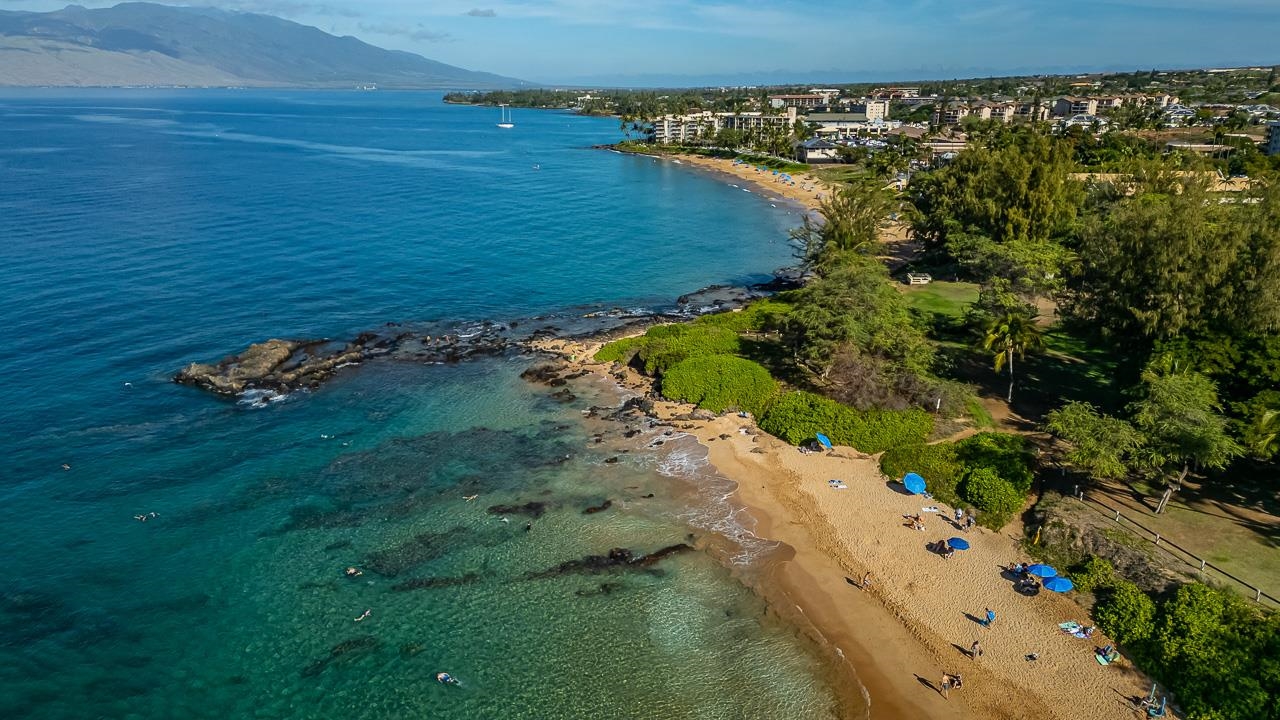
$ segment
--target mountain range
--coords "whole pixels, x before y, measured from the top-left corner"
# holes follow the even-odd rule
[[[53,12],[0,11],[0,86],[144,86],[377,87],[439,89],[492,89],[528,86],[525,81],[456,67],[407,52],[382,49],[350,36],[337,37],[313,27],[262,14],[133,2],[97,10],[74,5]]]

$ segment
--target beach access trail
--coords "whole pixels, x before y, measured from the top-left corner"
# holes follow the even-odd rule
[[[1098,631],[1091,639],[1078,639],[1060,631],[1058,624],[1070,621],[1091,624],[1084,609],[1067,597],[1044,591],[1037,598],[1018,595],[1000,570],[1011,562],[1025,560],[1016,537],[978,527],[964,534],[947,520],[951,508],[939,504],[940,513],[924,513],[926,531],[914,531],[902,517],[936,504],[932,500],[902,493],[900,484],[881,475],[877,460],[845,446],[824,454],[807,454],[758,430],[751,421],[732,414],[711,420],[688,420],[692,406],[658,401],[656,416],[701,440],[718,472],[737,483],[736,497],[757,523],[755,534],[785,543],[796,552],[771,581],[779,583],[784,597],[811,621],[824,642],[839,649],[869,693],[873,720],[964,719],[1091,720],[1138,717],[1127,698],[1146,695],[1151,685],[1126,661],[1103,667],[1094,660],[1094,648],[1112,643]],[[538,344],[538,349],[563,356],[572,366],[614,380],[617,368],[590,360],[600,344],[554,340]],[[973,546],[949,560],[927,550],[925,544],[962,534]],[[651,390],[651,381],[627,368],[622,384],[642,394]],[[943,696],[939,687],[943,672],[963,675],[964,687]],[[989,628],[977,623],[989,607],[998,617]],[[985,655],[972,660],[967,652],[975,640],[980,641]],[[869,589],[853,585],[870,571]],[[848,487],[839,490],[828,485],[834,478]]]

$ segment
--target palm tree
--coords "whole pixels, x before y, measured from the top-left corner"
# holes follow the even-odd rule
[[[1009,374],[1009,385],[1007,402],[1011,402],[1014,385],[1014,357],[1024,358],[1027,351],[1037,351],[1043,348],[1043,340],[1040,328],[1035,323],[1035,315],[1020,309],[1007,309],[992,318],[987,325],[982,349],[992,353],[994,370],[998,373],[1007,365]]]

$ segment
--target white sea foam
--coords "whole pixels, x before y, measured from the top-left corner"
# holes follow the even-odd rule
[[[661,474],[688,483],[696,489],[699,501],[677,516],[692,527],[716,533],[730,540],[736,549],[728,559],[734,566],[748,566],[754,564],[779,547],[779,542],[760,537],[755,532],[755,522],[744,507],[732,501],[737,484],[719,473],[709,460],[707,449],[692,436],[685,433],[679,433],[668,436],[662,435],[664,442],[657,455],[655,469]],[[658,433],[653,433],[646,440],[650,444]]]
[[[290,395],[287,393],[280,393],[272,390],[262,389],[252,389],[242,392],[237,399],[237,404],[251,408],[262,408],[288,399]]]

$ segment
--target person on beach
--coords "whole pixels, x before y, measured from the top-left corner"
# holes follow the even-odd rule
[[[870,588],[871,580],[871,572],[867,571],[864,575],[861,580],[860,587],[864,589]]]
[[[976,523],[976,519],[974,515],[971,510],[965,517],[964,529],[966,532],[972,529]]]
[[[962,527],[962,524],[964,516],[964,512],[962,508],[956,507],[954,511],[955,522],[958,528]]]
[[[996,619],[996,614],[991,608],[985,608],[984,619],[980,622],[985,627],[990,627]]]
[[[944,672],[940,684],[940,691],[944,698],[948,698],[948,692],[951,687],[953,679],[952,675]]]
[[[971,645],[970,652],[971,659],[977,660],[979,658],[983,655],[983,650],[979,641],[975,639]]]

